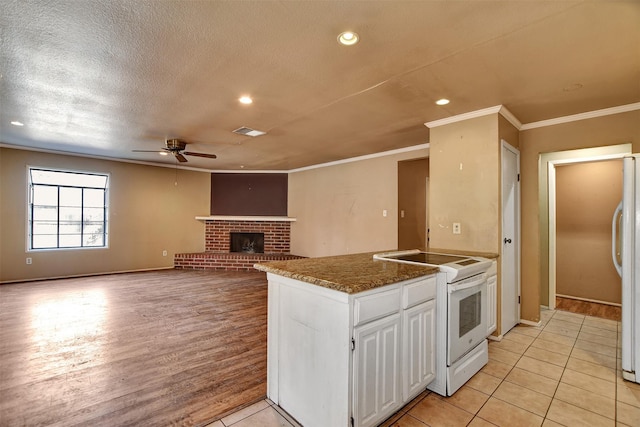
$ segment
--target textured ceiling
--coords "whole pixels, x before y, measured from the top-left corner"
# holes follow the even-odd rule
[[[186,150],[218,154],[215,160],[191,157],[187,166],[206,169],[285,170],[426,143],[429,131],[422,123],[502,104],[524,123],[640,102],[640,1],[176,1],[112,0],[107,1],[1,0],[0,4],[0,143],[118,158],[173,164],[175,160],[152,153],[132,153],[131,149],[158,150],[166,137],[180,137],[190,142]],[[357,31],[362,41],[351,48],[337,44],[336,35],[345,30]],[[231,133],[241,125],[265,131],[269,134],[254,138]],[[241,105],[237,98],[248,93],[255,99],[252,105]],[[444,96],[452,102],[441,108],[433,103]],[[13,119],[25,123],[24,128],[9,125]]]

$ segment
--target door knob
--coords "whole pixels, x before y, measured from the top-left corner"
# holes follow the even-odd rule
[[[512,243],[512,240],[507,238],[504,238],[504,242],[505,244],[510,243]]]

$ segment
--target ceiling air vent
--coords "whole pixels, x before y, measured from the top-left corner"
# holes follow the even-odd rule
[[[234,132],[233,133],[250,136],[253,137],[260,136],[266,134],[266,132],[255,130],[244,126],[232,131]]]

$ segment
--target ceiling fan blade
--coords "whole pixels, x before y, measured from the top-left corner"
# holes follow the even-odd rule
[[[218,157],[214,154],[210,154],[194,152],[185,152],[182,154],[188,155],[207,158],[215,159]]]
[[[174,154],[176,159],[180,162],[187,162],[188,160],[181,154],[177,152],[175,153]]]

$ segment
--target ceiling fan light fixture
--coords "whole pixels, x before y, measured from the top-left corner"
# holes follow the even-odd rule
[[[357,33],[349,31],[346,31],[339,34],[338,38],[338,42],[343,45],[348,46],[354,45],[359,42],[359,37]]]
[[[168,156],[169,153],[165,151],[161,151],[159,152],[158,153],[158,154],[164,156]]]
[[[244,126],[239,128],[232,131],[233,133],[254,137],[260,136],[266,134],[266,132],[255,130]]]

